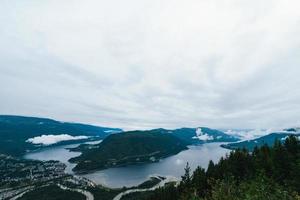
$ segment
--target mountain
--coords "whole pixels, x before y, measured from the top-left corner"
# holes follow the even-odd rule
[[[129,131],[111,135],[106,138],[100,144],[89,146],[91,147],[82,149],[82,154],[78,157],[70,159],[70,162],[77,163],[76,167],[72,170],[79,172],[84,172],[92,170],[108,168],[140,163],[155,162],[162,158],[179,153],[181,151],[187,148],[188,143],[187,143],[171,134],[157,129],[156,130],[144,131]]]
[[[4,153],[17,156],[21,155],[28,150],[33,150],[39,147],[40,145],[30,143],[30,141],[34,141],[34,138],[42,135],[47,136],[61,136],[65,138],[72,138],[83,140],[90,138],[97,137],[98,139],[102,139],[106,137],[112,133],[123,131],[117,128],[113,128],[101,127],[83,124],[76,123],[60,122],[55,120],[44,118],[30,117],[18,116],[4,115],[0,115],[0,153]],[[44,140],[48,138],[44,136]],[[43,136],[42,138],[36,138],[38,139],[43,139]]]
[[[292,128],[284,129],[284,131],[293,132],[300,132],[300,128],[298,127],[294,127]]]
[[[162,129],[156,129],[145,131],[135,131],[125,132],[109,136],[101,144],[91,145],[84,144],[71,150],[75,151],[79,151],[83,152],[81,156],[69,160],[78,164],[74,169],[74,171],[85,171],[97,169],[103,169],[111,167],[155,161],[162,158],[175,154],[186,148],[187,145],[195,145],[210,142],[235,142],[239,140],[232,136],[226,134],[218,130],[202,127],[200,128],[183,128],[172,130]]]
[[[300,133],[290,132],[279,132],[275,133],[272,133],[261,137],[256,139],[243,141],[242,142],[232,143],[224,145],[220,145],[223,147],[229,149],[238,149],[245,148],[251,151],[255,148],[253,147],[260,147],[266,144],[266,145],[271,146],[274,144],[275,140],[284,141],[285,141],[286,138],[291,135],[299,136],[300,138]]]
[[[224,132],[214,129],[212,129],[204,127],[200,127],[198,128],[184,128],[172,130],[168,130],[168,133],[170,133],[190,144],[199,144],[215,142],[235,142],[239,140],[238,138],[224,133]]]

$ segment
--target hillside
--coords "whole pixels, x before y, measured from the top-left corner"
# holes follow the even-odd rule
[[[219,130],[209,128],[205,127],[200,127],[196,128],[181,128],[172,130],[160,128],[161,129],[156,129],[150,130],[153,132],[169,134],[173,135],[191,145],[204,144],[204,143],[221,142],[235,142],[239,141],[239,138],[234,136],[229,135]]]
[[[76,123],[59,122],[51,119],[31,117],[0,115],[0,153],[4,153],[12,155],[22,155],[25,151],[30,150],[36,149],[38,145],[34,145],[28,142],[26,142],[28,139],[43,135],[57,135],[66,134],[72,136],[87,136],[96,137],[102,139],[108,136],[113,132],[117,132],[122,131],[121,129],[102,127],[88,125]]]
[[[284,132],[280,132],[278,133],[272,133],[261,137],[256,139],[250,140],[234,143],[227,144],[225,145],[220,145],[223,147],[229,149],[236,149],[241,148],[239,149],[245,148],[250,151],[252,151],[256,146],[259,147],[260,147],[266,144],[266,145],[271,146],[274,144],[275,140],[283,141],[284,142],[287,137],[291,135],[300,136],[300,133],[292,133]]]
[[[111,135],[104,139],[102,143],[92,146],[94,148],[84,149],[81,156],[72,159],[69,161],[77,163],[76,168],[75,166],[74,171],[81,172],[92,170],[109,168],[110,167],[116,167],[125,165],[142,163],[149,162],[155,162],[162,158],[172,155],[176,154],[185,149],[187,149],[187,143],[172,135],[173,134],[163,133],[157,130],[150,131],[135,131],[125,132],[118,134]]]

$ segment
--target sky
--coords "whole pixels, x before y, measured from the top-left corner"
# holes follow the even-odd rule
[[[80,122],[126,129],[148,129],[161,127],[168,128],[208,126],[214,128],[282,128],[300,125],[300,0],[294,0],[183,0],[104,0],[43,0],[0,0],[0,114],[10,114],[53,118],[62,121]]]

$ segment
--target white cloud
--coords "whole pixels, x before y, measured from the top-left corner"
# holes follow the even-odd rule
[[[193,139],[197,139],[206,141],[208,140],[212,140],[215,138],[212,136],[207,135],[209,134],[203,133],[201,128],[197,128],[196,131],[196,136],[193,137]]]
[[[226,134],[238,137],[242,140],[251,140],[262,137],[263,136],[273,133],[284,133],[297,134],[300,132],[298,131],[294,132],[292,131],[284,131],[286,130],[278,129],[271,128],[269,129],[262,129],[244,130],[234,130],[228,129],[230,130],[225,131]],[[296,129],[297,131],[297,128]]]
[[[228,129],[230,130],[225,131],[226,134],[234,136],[241,138],[241,140],[250,140],[261,137],[265,135],[267,135],[274,132],[279,131],[279,132],[283,130],[277,130],[271,129],[265,130],[267,129],[263,129],[245,130],[234,130]]]
[[[192,138],[206,141],[209,140],[213,140],[214,139],[213,136],[209,136],[208,134],[204,134],[199,136],[195,136]]]
[[[32,138],[30,138],[27,140],[25,141],[34,144],[51,145],[60,142],[64,141],[75,140],[88,139],[88,137],[86,136],[73,136],[66,134],[62,134],[58,135],[43,135]]]
[[[2,0],[0,4],[1,17],[0,22],[0,84],[2,85],[0,95],[0,113],[30,115],[52,117],[60,120],[85,122],[128,129],[165,127],[165,128],[206,126],[220,128],[244,127],[249,128],[288,127],[300,124],[300,91],[299,87],[300,59],[300,2],[296,0],[269,0],[263,1],[223,0],[183,0],[150,0],[106,1],[102,0],[72,1],[27,1]]]

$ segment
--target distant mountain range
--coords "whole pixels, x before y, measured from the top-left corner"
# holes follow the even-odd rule
[[[163,129],[163,128],[145,131],[134,131],[122,132],[122,129],[116,128],[101,127],[77,123],[61,122],[52,119],[31,117],[0,115],[0,153],[17,156],[21,156],[28,151],[34,150],[48,146],[76,143],[81,143],[90,140],[103,140],[103,142],[95,145],[89,144],[85,144],[81,145],[72,151],[82,151],[82,156],[70,160],[77,163],[76,171],[100,169],[117,166],[147,162],[153,162],[165,157],[176,154],[187,148],[188,145],[195,145],[214,142],[235,142],[239,140],[238,138],[227,134],[221,131],[204,127],[194,128],[182,128],[173,130]]]
[[[36,141],[35,136],[38,142],[42,139],[53,139],[46,136],[60,136],[67,138],[73,138],[81,140],[85,140],[93,138],[103,139],[112,133],[119,132],[123,129],[115,128],[101,127],[83,124],[75,123],[61,122],[50,119],[44,118],[30,117],[18,116],[4,115],[0,115],[0,153],[4,153],[17,156],[24,154],[27,150],[33,150],[41,146],[30,142],[31,141]],[[67,140],[69,141],[59,142],[60,143],[66,143],[75,142],[72,140]],[[54,139],[58,139],[57,137]]]
[[[218,130],[205,127],[200,127],[198,128],[183,128],[172,130],[164,130],[167,132],[172,134],[190,144],[199,144],[215,142],[235,142],[240,140],[236,137],[231,135],[226,134],[223,132]]]
[[[274,144],[275,140],[278,140],[284,142],[286,138],[290,135],[295,135],[299,137],[300,137],[300,133],[298,129],[292,128],[290,129],[286,129],[282,132],[278,132],[272,133],[269,134],[255,139],[249,140],[233,143],[226,144],[220,145],[223,147],[229,149],[238,149],[245,148],[251,151],[257,146],[258,147],[260,147],[266,144],[266,145],[271,146]]]

